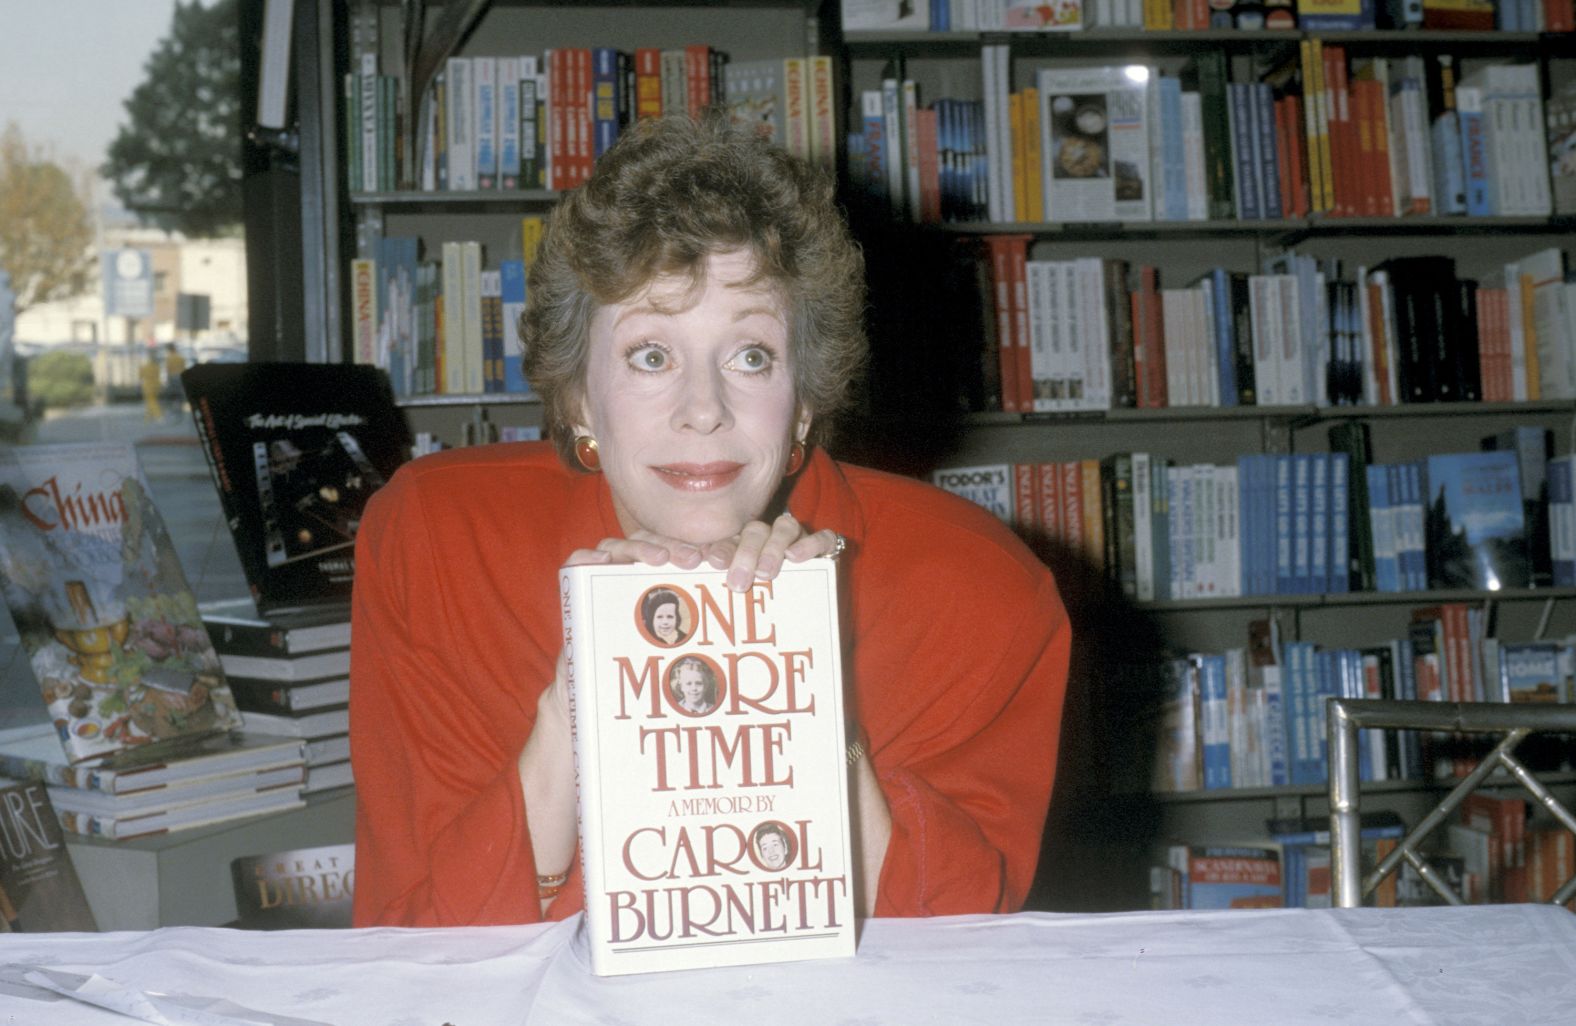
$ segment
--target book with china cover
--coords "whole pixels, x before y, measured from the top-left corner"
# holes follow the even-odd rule
[[[563,569],[560,585],[578,784],[582,868],[586,897],[585,936],[593,972],[600,975],[849,956],[855,953],[849,787],[835,562],[827,558],[785,565],[777,577],[738,594],[725,588],[723,571],[640,565],[581,565]]]
[[[135,761],[240,725],[240,718],[168,531],[150,493],[135,452],[129,444],[109,442],[12,448],[0,453],[0,586],[68,761]]]

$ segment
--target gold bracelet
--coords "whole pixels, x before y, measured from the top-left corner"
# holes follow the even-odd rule
[[[537,875],[537,881],[539,888],[561,888],[567,881],[570,875],[570,870],[567,869],[559,874],[541,875]]]

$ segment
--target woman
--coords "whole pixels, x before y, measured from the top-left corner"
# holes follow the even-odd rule
[[[702,715],[713,710],[717,704],[717,686],[715,675],[709,666],[698,657],[688,656],[677,661],[670,671],[670,690],[677,706],[682,711],[696,715]]]
[[[660,643],[669,646],[675,646],[685,641],[686,635],[680,628],[680,601],[676,593],[667,588],[653,588],[641,601],[641,615],[648,633]]]
[[[1053,775],[1070,633],[1051,575],[997,519],[964,501],[912,480],[836,463],[817,444],[841,409],[864,358],[862,259],[835,207],[830,181],[804,163],[709,118],[644,121],[632,127],[552,213],[532,273],[524,324],[529,374],[552,442],[461,448],[406,465],[370,502],[358,536],[352,675],[352,748],[358,787],[356,923],[363,925],[489,924],[563,918],[584,908],[577,865],[573,767],[555,571],[564,563],[635,562],[719,567],[735,590],[775,576],[784,562],[843,552],[848,676],[862,742],[851,751],[856,889],[863,913],[883,916],[1008,911],[1021,907],[1032,878]]]

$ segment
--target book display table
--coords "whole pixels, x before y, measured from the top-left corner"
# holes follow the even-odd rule
[[[921,1023],[1280,1024],[1568,1024],[1576,1007],[1576,916],[1550,905],[1505,906],[988,916],[866,922],[856,958],[605,978],[592,977],[577,935],[580,918],[548,925],[460,929],[246,932],[212,928],[171,928],[145,933],[0,936],[0,1019],[42,1026],[110,1026],[135,1020],[44,990],[40,980],[69,989],[89,978],[104,1000],[138,1001],[170,1024],[315,1026],[397,1022],[463,1026],[645,1022],[914,1024]]]

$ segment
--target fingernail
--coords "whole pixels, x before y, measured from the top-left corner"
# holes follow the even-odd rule
[[[741,592],[746,590],[751,586],[752,580],[749,572],[742,568],[736,568],[729,571],[726,579],[727,585],[732,591]]]

